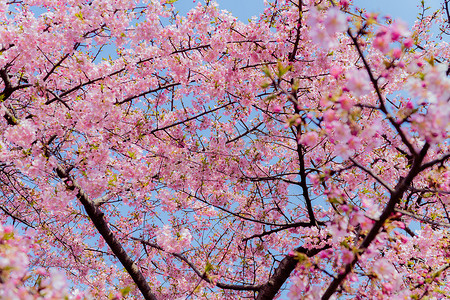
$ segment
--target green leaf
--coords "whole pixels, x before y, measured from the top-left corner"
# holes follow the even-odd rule
[[[278,96],[276,94],[272,94],[265,98],[266,101],[269,101],[274,99]]]
[[[83,20],[84,19],[82,13],[80,12],[76,13],[75,12],[75,16],[81,20]]]
[[[270,86],[271,84],[271,82],[267,82],[269,81],[265,82],[261,85],[262,88],[266,88]]]
[[[130,157],[130,158],[135,159],[136,158],[136,154],[134,152],[130,151],[127,152]]]
[[[289,65],[285,67],[280,63],[277,64],[278,72],[277,74],[280,79],[283,75],[284,75],[289,71],[290,71],[292,67]]]
[[[304,264],[308,265],[309,263],[309,259],[307,255],[303,253],[295,251],[294,253],[295,253],[294,259],[298,261],[298,263],[303,264]]]
[[[268,67],[266,66],[265,65],[262,69],[263,72],[267,77],[272,78],[271,73]]]
[[[130,293],[131,289],[128,285],[127,287],[124,288],[120,290],[120,291],[124,297],[128,295]]]
[[[212,270],[213,270],[214,267],[213,266],[208,260],[206,263],[205,270],[205,274],[207,274]]]

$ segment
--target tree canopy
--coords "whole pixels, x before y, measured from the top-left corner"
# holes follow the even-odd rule
[[[210,1],[200,2],[184,16],[177,12],[175,0],[132,0],[1,0],[0,5],[0,299],[272,299],[277,297],[295,299],[366,298],[421,299],[450,295],[450,172],[449,168],[450,88],[450,48],[445,39],[450,33],[449,0],[444,0],[439,11],[427,10],[422,0],[417,22],[410,29],[407,24],[355,8],[349,0],[269,0],[263,13],[245,24]]]

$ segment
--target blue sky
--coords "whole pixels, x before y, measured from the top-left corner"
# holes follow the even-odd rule
[[[419,5],[421,0],[377,0],[373,1],[369,0],[354,0],[355,5],[361,8],[365,8],[369,11],[379,13],[382,15],[388,15],[395,19],[401,19],[406,22],[411,26],[416,19],[416,18],[420,10]],[[442,0],[425,0],[425,7],[429,7],[433,10],[437,10],[441,6]]]
[[[229,11],[240,20],[246,22],[250,17],[259,15],[264,9],[264,0],[215,0],[219,4],[219,8],[225,10]],[[173,5],[179,10],[182,15],[185,15],[188,10],[193,7],[199,2],[203,2],[205,1],[193,0],[179,0]]]
[[[399,18],[411,25],[412,25],[416,18],[419,11],[418,6],[421,0],[353,0],[355,5],[361,8],[365,8],[369,11],[379,13],[382,15],[388,15],[395,19]],[[250,17],[259,15],[264,9],[264,0],[216,0],[220,8],[230,11],[235,16],[242,21],[246,22]],[[175,5],[183,15],[200,0],[178,0]],[[441,0],[425,0],[425,4],[433,9],[439,8],[442,2]]]

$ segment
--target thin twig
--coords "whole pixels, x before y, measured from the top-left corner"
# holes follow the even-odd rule
[[[154,243],[139,238],[131,237],[132,240],[138,241],[143,244],[159,250],[172,255],[185,263],[203,280],[220,288],[232,290],[244,290],[257,291],[262,287],[259,285],[238,285],[219,282],[214,282],[214,279],[212,278],[205,272],[202,273],[195,265],[184,256],[182,254],[173,252],[169,252],[165,250],[160,246]]]

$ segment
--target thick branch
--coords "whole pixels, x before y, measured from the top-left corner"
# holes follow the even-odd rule
[[[447,17],[447,22],[450,26],[450,19],[449,4],[448,6],[449,0],[445,0],[444,3],[445,10]],[[448,73],[447,74],[448,76]]]
[[[86,193],[82,189],[61,166],[57,166],[56,171],[58,175],[61,179],[64,179],[67,187],[72,190],[78,190],[77,198],[84,207],[89,217],[114,254],[119,260],[125,268],[139,289],[146,300],[157,300],[156,296],[151,291],[150,287],[146,281],[142,273],[122,246],[121,244],[109,227],[107,222],[104,217],[104,213],[91,201]]]
[[[289,61],[293,62],[295,58],[298,50],[298,47],[300,39],[300,35],[302,27],[302,7],[303,5],[302,0],[299,0],[299,4],[298,11],[299,15],[298,20],[296,32],[296,39],[295,39],[293,51],[290,53],[289,57]]]
[[[146,300],[157,300],[156,296],[152,293],[150,288],[143,275],[117,239],[114,234],[110,229],[107,222],[104,217],[104,213],[99,209],[84,191],[68,173],[69,172],[65,170],[60,166],[58,164],[55,170],[59,178],[63,179],[67,188],[71,190],[78,190],[77,198],[84,207],[89,217],[112,251],[126,269]],[[12,114],[7,108],[6,110],[5,118]],[[20,124],[17,120],[14,125]],[[4,73],[0,74],[0,75],[4,76]]]
[[[390,199],[380,217],[376,222],[363,241],[358,250],[358,255],[356,255],[352,262],[346,265],[343,272],[340,272],[339,274],[330,284],[322,297],[322,300],[326,300],[330,298],[352,270],[354,266],[358,261],[359,257],[364,253],[376,237],[387,219],[390,217],[395,210],[395,207],[399,202],[415,177],[420,173],[423,160],[427,153],[430,146],[429,144],[425,144],[420,153],[415,158],[412,166],[406,178],[401,178],[391,195]]]
[[[433,166],[437,164],[443,164],[446,160],[450,159],[450,153],[446,154],[440,158],[429,162],[422,165],[421,167],[421,171],[422,171]]]
[[[312,205],[312,201],[309,195],[309,192],[307,184],[307,178],[305,162],[304,151],[304,147],[299,143],[297,143],[297,153],[299,161],[299,173],[301,180],[300,185],[302,189],[302,194],[305,200],[308,213],[309,217],[311,223],[315,223],[317,227],[317,222],[314,213]],[[301,125],[296,125],[297,135],[297,140],[299,140],[301,133]],[[300,113],[296,105],[295,110],[297,114]]]
[[[21,89],[26,88],[31,86],[31,84],[24,84],[15,86],[12,86],[9,75],[6,69],[5,68],[0,70],[0,76],[2,79],[4,83],[5,87],[0,96],[2,95],[4,97],[0,100],[4,101],[11,96],[14,91]]]
[[[270,300],[274,298],[290,275],[297,265],[298,261],[295,257],[288,255],[280,262],[278,267],[276,268],[274,273],[269,279],[267,283],[261,287],[257,296],[256,300]],[[296,248],[295,251],[302,253],[308,256],[308,257],[312,257],[324,250],[332,247],[328,245],[321,248],[315,249],[308,249],[301,247]]]

